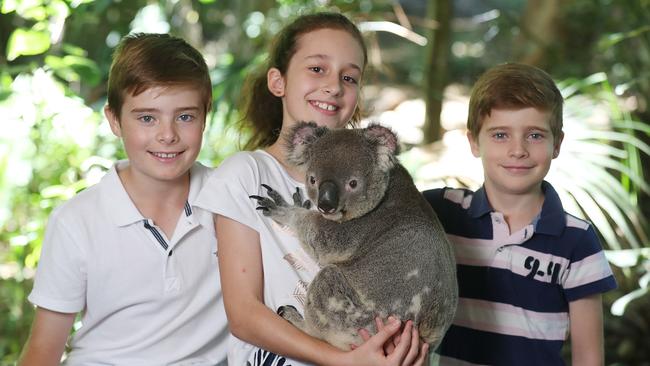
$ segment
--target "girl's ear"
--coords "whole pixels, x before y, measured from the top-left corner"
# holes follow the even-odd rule
[[[284,78],[280,71],[276,68],[270,68],[267,73],[267,86],[269,90],[274,96],[279,97],[283,97],[285,93],[285,85]]]
[[[121,126],[120,122],[118,118],[109,107],[108,105],[105,105],[104,109],[104,113],[106,118],[108,121],[111,129],[114,135],[121,138]]]

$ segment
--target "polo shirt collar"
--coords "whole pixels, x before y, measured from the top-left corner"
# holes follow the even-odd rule
[[[539,219],[536,225],[535,232],[551,235],[560,236],[566,225],[566,217],[559,196],[550,183],[542,181],[542,190],[545,197]],[[494,211],[489,202],[486,193],[484,185],[474,193],[468,212],[472,218],[478,218],[491,212]]]
[[[136,207],[126,191],[124,186],[118,174],[118,167],[123,167],[129,161],[122,160],[115,163],[102,179],[99,184],[104,208],[114,223],[118,226],[126,226],[145,219]]]
[[[560,236],[566,226],[566,216],[559,196],[550,183],[543,181],[542,184],[542,191],[544,192],[545,198],[540,215],[540,217],[535,229],[536,232],[551,235]]]
[[[118,226],[126,226],[146,219],[140,212],[135,205],[128,194],[118,174],[118,169],[129,163],[128,160],[122,160],[115,163],[102,179],[99,184],[102,194],[103,204],[114,223]],[[189,196],[184,208],[184,215],[189,218],[192,218],[193,209],[190,204],[198,194],[201,187],[204,176],[200,170],[207,168],[195,162],[190,171],[190,187]]]
[[[488,201],[484,185],[482,185],[473,195],[468,212],[472,218],[478,218],[493,211],[491,206]]]

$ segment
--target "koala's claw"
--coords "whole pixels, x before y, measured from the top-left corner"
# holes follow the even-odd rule
[[[299,188],[297,186],[295,192],[292,196],[294,203],[294,207],[298,207],[306,209],[310,209],[311,207],[311,202],[310,200],[306,200],[303,202],[301,193]]]

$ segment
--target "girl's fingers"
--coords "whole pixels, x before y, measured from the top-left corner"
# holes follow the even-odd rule
[[[369,340],[371,337],[371,335],[369,331],[364,328],[358,330],[358,333],[363,340],[364,342]]]
[[[399,343],[395,346],[394,352],[387,356],[391,363],[391,364],[398,365],[404,365],[404,361],[409,351],[411,346],[412,328],[413,326],[412,321],[407,321],[401,334]]]
[[[393,352],[394,352],[395,346],[397,343],[395,339],[400,336],[396,336],[392,337],[392,342],[390,339],[384,346],[384,352],[387,356]],[[385,326],[383,321],[381,317],[376,317],[375,320],[375,324],[378,332],[382,330]],[[392,318],[392,320],[396,320],[395,318],[391,317],[389,317],[388,319],[390,322]]]
[[[403,362],[403,365],[410,365],[414,363],[418,357],[422,342],[419,336],[419,332],[416,326],[412,326],[411,336],[411,340],[409,349]]]

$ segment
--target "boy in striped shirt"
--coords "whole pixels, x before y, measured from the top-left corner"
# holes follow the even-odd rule
[[[440,218],[455,249],[459,290],[459,302],[455,319],[438,350],[441,365],[564,365],[560,350],[569,333],[571,338],[572,365],[602,365],[604,361],[602,307],[601,294],[617,286],[593,227],[587,222],[565,213],[556,191],[544,178],[549,170],[552,159],[558,156],[563,138],[562,125],[563,98],[550,76],[542,70],[522,64],[503,64],[489,70],[479,78],[471,93],[467,134],[473,155],[481,159],[484,170],[484,185],[477,191],[445,188],[425,191],[425,196]]]

